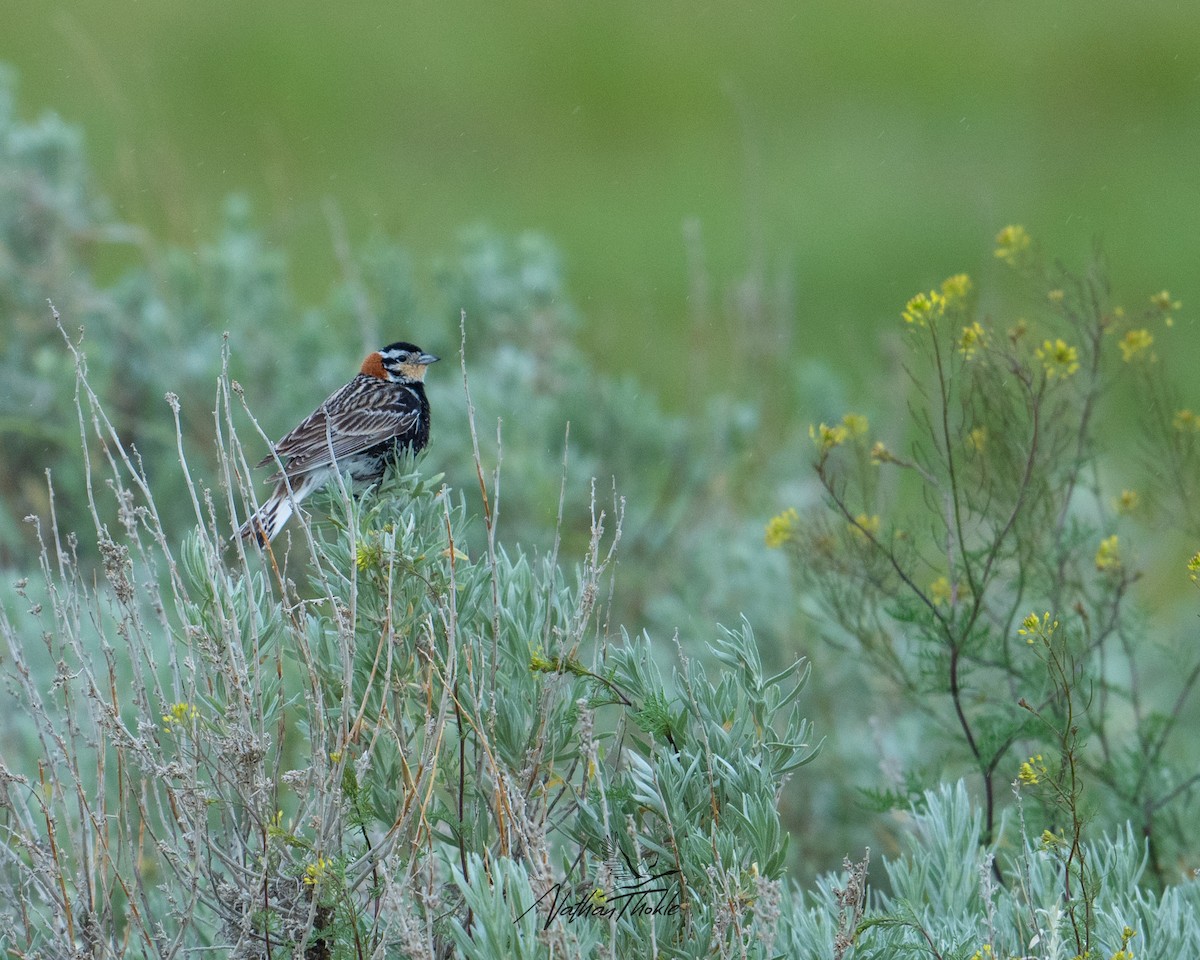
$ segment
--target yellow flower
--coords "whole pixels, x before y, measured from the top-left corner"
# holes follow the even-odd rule
[[[1052,849],[1058,846],[1064,839],[1047,829],[1043,831],[1040,840],[1044,849]]]
[[[188,722],[196,720],[199,715],[197,708],[191,704],[184,702],[174,704],[167,714],[162,715],[163,727],[166,732],[173,732],[174,728]]]
[[[993,950],[991,944],[984,944],[981,949],[976,951],[969,960],[990,960],[993,956]]]
[[[860,437],[865,435],[869,429],[869,422],[867,417],[863,415],[855,413],[846,413],[842,419],[842,423],[851,437]]]
[[[1173,418],[1173,426],[1176,431],[1184,432],[1189,431],[1196,431],[1200,430],[1200,417],[1189,409],[1184,408],[1176,412]]]
[[[1102,540],[1095,556],[1095,565],[1097,570],[1102,571],[1114,570],[1120,568],[1121,564],[1119,553],[1119,545],[1118,538],[1116,534]]]
[[[996,237],[996,243],[995,256],[1012,266],[1019,266],[1027,260],[1032,241],[1024,227],[1019,225],[1010,225],[1002,229]]]
[[[951,586],[948,579],[944,576],[936,579],[930,583],[928,590],[930,598],[935,606],[939,606],[950,601],[952,596]]]
[[[964,273],[960,273],[945,279],[941,285],[941,293],[946,306],[954,306],[964,303],[972,290],[972,283],[968,275]]]
[[[1042,755],[1038,754],[1023,762],[1020,767],[1017,779],[1021,784],[1030,786],[1038,784],[1041,778],[1047,774],[1046,768],[1042,761]]]
[[[1124,514],[1129,514],[1135,511],[1138,507],[1140,503],[1140,497],[1136,490],[1123,489],[1120,495],[1115,502],[1115,507],[1118,512]]]
[[[908,301],[902,315],[906,323],[922,326],[943,312],[945,304],[945,298],[939,293],[934,290],[929,293],[920,292]]]
[[[1047,292],[1047,297],[1050,302],[1056,304],[1060,304],[1063,302],[1065,295],[1063,289],[1053,289]]]
[[[1193,583],[1200,583],[1200,552],[1196,552],[1188,561],[1187,568],[1190,578]]]
[[[358,543],[355,560],[358,570],[363,571],[382,566],[383,554],[382,545],[377,542],[373,543],[363,540]]]
[[[925,318],[931,310],[931,306],[928,296],[924,293],[919,293],[908,301],[902,314],[903,319],[908,323],[912,324],[923,325]]]
[[[1050,612],[1045,612],[1040,619],[1036,613],[1032,612],[1024,618],[1018,631],[1018,635],[1027,637],[1027,644],[1033,644],[1039,637],[1048,643],[1051,637],[1060,624],[1058,620],[1051,621]]]
[[[982,453],[986,448],[989,437],[988,431],[985,426],[977,426],[969,431],[966,438],[966,443],[969,449],[977,453]]]
[[[967,361],[972,360],[978,351],[984,346],[986,339],[985,331],[981,324],[977,321],[968,326],[963,326],[959,341],[959,350]]]
[[[848,525],[852,534],[864,542],[870,534],[871,537],[877,536],[881,529],[881,518],[877,515],[868,515],[861,513]]]
[[[316,886],[322,882],[328,872],[331,865],[331,861],[319,855],[316,861],[307,865],[304,872],[303,883],[309,886]]]
[[[1147,329],[1129,330],[1118,343],[1124,361],[1129,362],[1139,357],[1148,350],[1155,340],[1152,335]]]
[[[779,548],[792,539],[799,521],[799,515],[795,508],[788,508],[769,520],[765,529],[765,541],[768,548]]]
[[[923,326],[942,316],[946,309],[946,297],[934,290],[927,293],[919,293],[905,304],[904,312],[899,315],[904,318],[904,323],[910,323],[916,326]]]
[[[888,463],[898,462],[896,458],[882,441],[876,441],[873,445],[870,452],[870,459],[872,464],[877,465]]]
[[[822,422],[818,427],[809,426],[809,434],[822,454],[826,454],[835,447],[839,446],[846,441],[849,432],[845,426],[837,425],[831,427]]]
[[[1067,344],[1063,339],[1059,338],[1054,341],[1045,340],[1042,346],[1035,351],[1035,355],[1043,364],[1048,379],[1060,378],[1064,379],[1074,374],[1079,369],[1078,352],[1076,348]]]
[[[1181,301],[1173,300],[1169,292],[1165,289],[1150,297],[1150,303],[1162,313],[1164,318],[1164,322],[1168,327],[1174,325],[1174,320],[1173,313],[1181,309],[1182,305]]]
[[[1127,925],[1123,928],[1120,948],[1112,955],[1111,960],[1134,960],[1134,956],[1133,951],[1129,949],[1129,943],[1137,935],[1135,930]]]

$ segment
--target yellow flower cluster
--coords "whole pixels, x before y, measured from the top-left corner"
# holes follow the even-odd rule
[[[830,426],[823,422],[816,426],[810,425],[809,434],[823,456],[834,448],[843,444],[848,440],[864,437],[869,432],[869,421],[866,416],[852,412],[844,415],[841,423]]]
[[[1114,534],[1102,540],[1095,556],[1095,563],[1096,569],[1103,572],[1119,569],[1121,565],[1118,536]]]
[[[765,532],[765,541],[768,548],[775,549],[781,547],[793,538],[799,522],[799,515],[795,508],[788,508],[770,519],[766,525]]]
[[[1134,956],[1133,952],[1129,947],[1130,941],[1137,935],[1135,930],[1127,925],[1123,928],[1120,948],[1112,955],[1111,960],[1134,960]]]
[[[989,437],[988,431],[985,426],[976,426],[969,431],[966,437],[966,443],[969,449],[977,453],[982,453],[986,448]]]
[[[970,960],[992,960],[993,956],[993,949],[991,944],[985,944],[973,954]]]
[[[932,319],[942,314],[945,306],[945,301],[941,294],[935,291],[928,294],[923,292],[917,294],[908,301],[902,314],[904,321],[915,326],[924,326]]]
[[[1138,507],[1140,503],[1140,497],[1136,490],[1123,489],[1120,495],[1116,500],[1114,506],[1119,513],[1126,514],[1133,513]]]
[[[825,454],[834,448],[844,443],[849,436],[849,432],[845,426],[839,425],[830,426],[822,422],[817,426],[809,426],[809,435],[816,445],[821,453]]]
[[[1009,225],[1002,229],[996,237],[996,248],[994,252],[995,256],[1012,266],[1022,265],[1028,258],[1032,244],[1031,238],[1022,225]]]
[[[1049,612],[1044,613],[1040,619],[1036,613],[1031,612],[1024,619],[1018,631],[1018,635],[1026,637],[1028,644],[1033,644],[1039,637],[1047,642],[1060,625],[1058,620],[1052,620]]]
[[[971,325],[963,327],[959,340],[959,350],[967,361],[973,360],[978,351],[985,345],[986,337],[985,330],[979,322],[975,321]]]
[[[1200,431],[1200,416],[1189,409],[1184,408],[1177,411],[1174,416],[1172,423],[1175,430],[1181,432],[1196,431]]]
[[[194,705],[184,702],[174,704],[162,717],[164,731],[172,732],[174,728],[196,720],[200,713]]]
[[[941,283],[941,294],[947,306],[953,306],[965,303],[972,290],[972,283],[968,274],[962,273],[951,276]]]
[[[882,441],[876,441],[873,445],[870,452],[870,460],[872,464],[877,466],[886,463],[895,463],[899,462],[895,456]]]
[[[383,559],[382,545],[378,542],[370,542],[364,538],[358,542],[355,560],[356,567],[360,571],[381,567]]]
[[[928,590],[930,599],[936,607],[945,603],[949,603],[952,597],[952,592],[949,580],[943,576],[936,579],[930,583]]]
[[[1154,341],[1152,334],[1147,330],[1143,328],[1128,331],[1118,343],[1124,362],[1130,362],[1139,358],[1148,351]],[[1151,354],[1150,360],[1156,359]]]
[[[1023,785],[1031,786],[1039,783],[1042,777],[1047,776],[1047,770],[1041,754],[1037,754],[1022,763],[1019,770],[1017,780]]]
[[[1200,583],[1200,552],[1196,552],[1188,561],[1187,568],[1190,578],[1193,583]]]
[[[869,536],[874,537],[878,535],[881,529],[881,518],[877,515],[868,515],[860,512],[848,526],[852,534],[864,542]]]
[[[965,306],[972,289],[972,282],[966,273],[954,275],[944,280],[939,289],[918,293],[908,301],[902,314],[904,321],[912,326],[924,326],[942,315],[948,310],[958,310]]]
[[[303,883],[308,886],[317,886],[324,880],[331,866],[331,861],[326,858],[319,856],[315,862],[308,864],[305,868]]]
[[[869,430],[869,422],[867,417],[863,415],[855,413],[848,413],[843,416],[842,424],[846,429],[849,435],[854,438],[865,436]]]
[[[1165,289],[1151,296],[1150,302],[1163,316],[1165,325],[1169,327],[1174,325],[1173,313],[1181,309],[1182,305],[1181,301],[1173,300],[1170,292]]]
[[[1058,338],[1054,341],[1046,339],[1042,346],[1035,351],[1035,355],[1043,364],[1048,379],[1060,378],[1064,379],[1076,373],[1079,368],[1078,352],[1076,348],[1067,344],[1063,339]]]

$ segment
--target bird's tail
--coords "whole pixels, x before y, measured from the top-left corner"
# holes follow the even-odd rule
[[[287,481],[281,480],[271,495],[262,505],[240,528],[239,534],[242,539],[254,539],[260,547],[265,546],[277,536],[295,511],[296,505],[314,488],[310,477],[306,475],[293,482],[290,489]]]

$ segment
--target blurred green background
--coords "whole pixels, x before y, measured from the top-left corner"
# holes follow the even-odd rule
[[[1200,234],[1200,6],[1193,2],[887,2],[569,2],[321,4],[291,0],[194,3],[160,0],[103,4],[1,0],[2,58],[18,67],[23,113],[54,110],[85,130],[92,164],[119,218],[186,247],[213,233],[229,192],[248,193],[273,242],[287,250],[302,303],[322,297],[339,273],[326,211],[332,200],[355,243],[383,232],[419,252],[445,250],[463,226],[482,221],[501,231],[542,230],[565,252],[567,281],[585,317],[584,345],[603,370],[630,370],[675,409],[689,408],[706,380],[685,368],[710,356],[691,345],[729,346],[712,371],[738,389],[765,390],[754,357],[736,353],[739,338],[779,360],[829,362],[853,384],[869,382],[880,367],[878,331],[891,327],[909,294],[961,269],[983,280],[993,268],[986,242],[1005,222],[1023,222],[1050,250],[1081,260],[1099,240],[1113,262],[1117,289],[1136,299],[1167,286],[1189,306],[1196,301],[1197,238]],[[443,331],[396,331],[443,349],[454,343],[454,317]],[[743,327],[761,314],[786,319],[751,337]]]

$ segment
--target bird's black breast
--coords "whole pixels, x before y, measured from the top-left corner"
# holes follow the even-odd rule
[[[397,413],[402,416],[416,413],[410,427],[396,436],[373,447],[367,451],[367,455],[391,459],[401,454],[408,453],[414,454],[420,451],[428,444],[431,423],[430,406],[421,383],[412,383],[399,386],[393,405]]]

